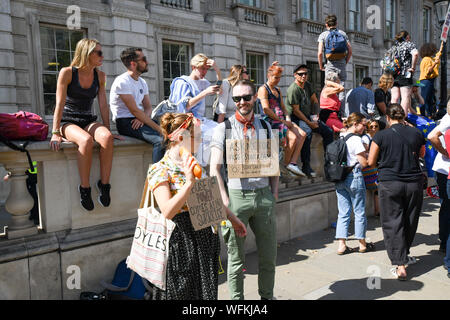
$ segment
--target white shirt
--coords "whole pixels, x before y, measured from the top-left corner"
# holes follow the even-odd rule
[[[137,106],[140,110],[144,111],[143,102],[144,97],[149,94],[148,87],[146,81],[139,77],[137,81],[132,78],[127,72],[126,72],[116,77],[111,87],[110,96],[110,107],[114,121],[118,118],[131,118],[135,116],[130,112],[128,108],[119,95],[122,94],[128,94],[132,95],[135,101]]]
[[[347,149],[347,166],[352,166],[356,165],[356,167],[360,166],[360,165],[356,156],[361,153],[366,151],[361,138],[360,136],[355,135],[350,138],[346,141]],[[348,135],[350,133],[346,133],[345,132],[344,137]]]
[[[437,152],[437,155],[434,162],[432,170],[439,173],[447,175],[449,174],[450,160],[450,159],[444,156],[439,152]],[[450,117],[447,113],[441,120],[440,124],[436,127],[442,134],[439,138],[443,147],[446,149],[446,147],[444,137],[445,133],[449,128],[450,130]]]

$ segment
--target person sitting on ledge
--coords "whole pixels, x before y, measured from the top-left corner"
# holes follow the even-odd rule
[[[80,179],[79,189],[82,208],[90,212],[95,208],[91,196],[90,178],[94,140],[99,143],[100,147],[99,157],[100,161],[100,179],[96,184],[99,194],[98,201],[103,207],[108,207],[111,201],[110,194],[110,175],[112,167],[113,149],[113,141],[115,137],[110,131],[109,110],[107,103],[105,89],[106,78],[105,73],[97,69],[102,65],[103,57],[101,46],[97,40],[85,38],[79,41],[76,46],[75,54],[70,66],[61,69],[58,78],[56,93],[56,105],[54,113],[52,135],[50,143],[52,150],[58,151],[63,140],[75,143],[78,147],[78,157],[77,161]],[[92,103],[97,96],[103,124],[96,122],[97,116],[93,116]]]

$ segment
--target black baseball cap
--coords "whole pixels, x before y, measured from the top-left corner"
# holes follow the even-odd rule
[[[299,65],[295,66],[293,73],[295,73],[300,69],[305,68],[303,69],[308,69],[308,66],[305,64],[297,64]]]

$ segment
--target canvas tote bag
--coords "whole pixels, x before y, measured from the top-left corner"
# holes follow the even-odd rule
[[[163,290],[166,290],[166,273],[169,251],[169,243],[170,237],[176,225],[173,221],[165,218],[154,206],[154,196],[146,180],[145,200],[138,210],[138,219],[131,249],[130,254],[127,258],[127,266],[142,277],[146,279],[155,286]],[[151,194],[151,206],[148,208],[148,198]]]

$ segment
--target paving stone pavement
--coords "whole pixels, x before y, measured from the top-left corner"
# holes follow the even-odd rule
[[[317,232],[279,244],[278,249],[274,295],[277,300],[429,300],[450,300],[450,280],[443,266],[443,253],[439,252],[438,227],[438,213],[440,206],[438,199],[425,198],[417,232],[410,254],[418,259],[417,264],[408,267],[408,281],[397,281],[390,273],[391,265],[385,249],[380,221],[375,217],[368,217],[367,239],[375,244],[376,252],[354,253],[342,256],[336,255],[337,243],[334,239],[335,229],[331,227],[325,230]],[[259,300],[257,281],[257,254],[253,253],[246,256],[244,288],[246,300]],[[229,294],[226,278],[226,260],[223,264],[224,272],[219,277],[219,300],[229,300]],[[358,247],[358,241],[353,238],[353,222],[348,230],[351,234],[348,243],[349,247]]]

